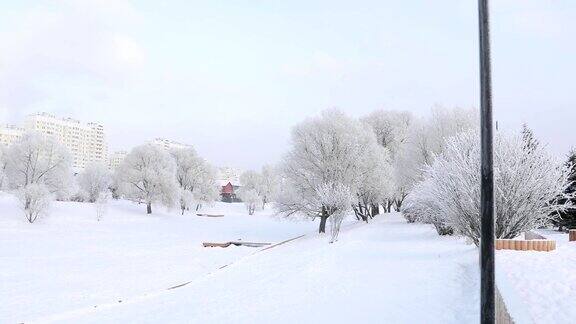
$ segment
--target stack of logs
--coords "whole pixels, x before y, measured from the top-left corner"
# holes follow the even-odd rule
[[[500,239],[496,239],[496,250],[503,250],[536,251],[551,251],[556,249],[556,242],[552,240],[522,240]]]

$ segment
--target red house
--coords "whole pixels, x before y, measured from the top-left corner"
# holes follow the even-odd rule
[[[221,201],[230,203],[233,202],[240,202],[241,200],[237,197],[236,192],[239,187],[239,186],[234,185],[230,182],[227,182],[225,185],[221,186]]]

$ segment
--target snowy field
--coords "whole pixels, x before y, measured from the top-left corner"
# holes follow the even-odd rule
[[[516,316],[522,319],[519,323],[574,323],[576,319],[576,242],[568,242],[568,234],[550,230],[540,230],[540,234],[557,242],[557,249],[550,252],[524,251],[506,251],[502,250],[497,252],[497,271],[500,275],[498,284],[502,283],[502,294],[506,301],[511,304],[508,308],[512,316]]]
[[[338,242],[328,245],[328,237],[315,234],[317,223],[306,221],[290,221],[273,217],[271,208],[248,217],[243,205],[218,203],[202,212],[226,214],[220,218],[197,217],[193,212],[183,216],[176,210],[156,208],[153,215],[145,215],[145,206],[125,201],[112,201],[104,218],[98,223],[93,205],[69,202],[54,204],[49,216],[33,224],[26,223],[12,198],[1,194],[0,199],[0,281],[0,323],[155,323],[159,322],[216,323],[316,323],[320,322],[413,323],[476,323],[478,319],[478,265],[476,248],[457,238],[438,236],[431,226],[420,224],[407,224],[399,214],[378,215],[369,225],[347,219]],[[546,236],[558,240],[558,250],[551,252],[497,251],[499,284],[513,316],[517,316],[518,323],[570,323],[576,314],[570,303],[576,299],[576,263],[576,247],[567,242],[566,236],[546,231]],[[302,234],[306,237],[266,250],[246,247],[202,248],[201,242],[239,240],[277,243]],[[166,289],[187,282],[191,283],[175,289]]]
[[[121,201],[113,202],[103,220],[98,223],[91,205],[75,203],[56,203],[50,216],[33,225],[24,223],[12,200],[5,196],[0,199],[2,213],[0,242],[2,261],[0,303],[0,323],[47,323],[52,322],[84,323],[173,322],[204,323],[254,323],[381,322],[473,323],[477,321],[477,260],[475,248],[455,238],[438,237],[433,229],[425,225],[408,224],[397,214],[380,216],[369,224],[347,221],[338,242],[329,245],[327,237],[315,234],[317,223],[281,221],[270,216],[271,211],[260,211],[256,216],[248,216],[240,204],[218,204],[211,210],[227,214],[221,218],[206,218],[157,210],[153,216],[144,215],[143,206]],[[232,239],[278,242],[304,233],[309,234],[298,240],[254,254],[258,249],[243,247],[201,248],[201,241],[226,241]],[[192,280],[189,285],[170,290],[166,288]]]
[[[271,211],[248,216],[242,204],[227,205],[219,203],[203,211],[220,213],[225,206],[226,216],[221,218],[196,217],[192,212],[182,217],[176,209],[170,212],[157,207],[152,215],[145,215],[145,205],[138,205],[125,201],[112,201],[104,218],[97,223],[95,210],[91,204],[68,202],[64,203],[54,202],[49,216],[29,225],[12,198],[0,192],[0,323],[14,323],[25,322],[76,309],[126,299],[162,290],[180,283],[200,278],[226,264],[254,252],[253,248],[237,247],[223,248],[202,248],[202,241],[226,241],[239,239],[243,240],[277,242],[315,229],[317,225],[311,222],[292,222],[268,217]]]

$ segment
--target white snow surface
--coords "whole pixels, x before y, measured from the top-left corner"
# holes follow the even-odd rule
[[[539,232],[548,239],[555,240],[557,245],[556,250],[548,252],[530,251],[511,251],[503,250],[497,251],[496,259],[497,273],[497,283],[511,315],[517,324],[540,323],[574,323],[576,319],[576,242],[568,242],[568,234],[550,230],[540,230]]]
[[[249,217],[242,204],[217,204],[203,212],[225,213],[223,218],[199,217],[156,208],[153,215],[145,215],[145,206],[125,201],[112,201],[104,218],[97,223],[93,205],[81,203],[55,203],[50,215],[34,224],[27,224],[12,198],[2,195],[0,199],[0,257],[2,261],[0,272],[0,323],[324,323],[478,323],[478,264],[477,249],[454,237],[439,237],[430,225],[407,224],[399,213],[379,215],[368,224],[357,222],[351,218],[344,224],[338,242],[329,245],[327,235],[315,234],[317,223],[308,221],[292,222],[271,217],[272,210],[260,211]],[[306,233],[303,238],[263,251],[259,248],[236,247],[222,248],[202,248],[200,242],[237,240],[279,242]],[[170,290],[166,288],[189,281],[188,285]]]
[[[197,217],[193,211],[181,216],[179,210],[168,211],[153,205],[153,215],[146,215],[146,206],[126,201],[110,201],[106,213],[99,223],[96,219],[95,205],[87,203],[54,202],[49,215],[32,224],[27,223],[14,198],[0,192],[0,323],[27,323],[31,320],[80,308],[102,304],[160,291],[172,286],[201,277],[225,264],[254,252],[253,248],[238,247],[220,248],[203,248],[201,242],[238,240],[264,242],[278,242],[312,230],[318,226],[312,222],[292,222],[269,217],[271,210],[261,211],[249,217],[243,204],[231,204],[217,203],[214,207],[203,209],[203,213],[227,214],[223,218]]]

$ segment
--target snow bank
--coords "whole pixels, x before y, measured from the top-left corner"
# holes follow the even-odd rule
[[[498,284],[511,315],[515,320],[517,324],[532,323],[574,323],[576,315],[576,243],[568,241],[568,234],[551,231],[543,231],[542,234],[549,239],[557,240],[557,249],[549,252],[525,251],[498,251],[496,257],[498,278]]]

